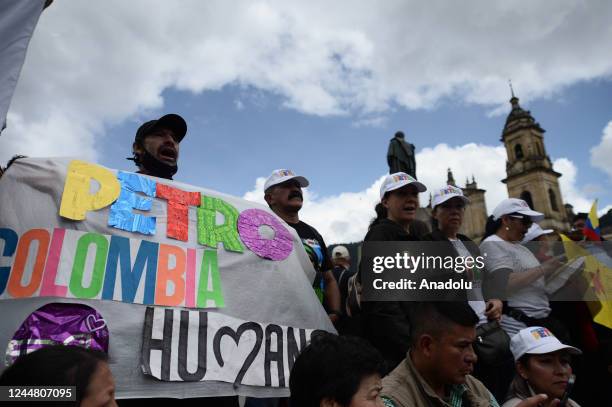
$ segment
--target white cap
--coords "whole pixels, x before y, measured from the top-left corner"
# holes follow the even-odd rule
[[[469,204],[470,200],[464,196],[462,189],[451,185],[447,185],[446,187],[439,189],[435,190],[432,200],[432,209],[452,198],[457,197],[461,198],[465,204]]]
[[[510,349],[516,361],[526,354],[545,354],[564,349],[568,349],[573,354],[581,354],[582,352],[577,348],[561,343],[548,328],[533,326],[521,330],[511,338]]]
[[[499,220],[502,216],[511,214],[516,213],[530,217],[533,222],[537,222],[543,219],[545,217],[542,213],[532,210],[527,203],[523,200],[515,198],[506,198],[494,209],[493,214],[494,220]]]
[[[383,182],[380,189],[380,199],[382,200],[385,194],[386,193],[400,188],[406,185],[413,184],[417,188],[418,192],[425,192],[427,189],[425,185],[418,181],[410,175],[403,172],[396,172],[398,173],[391,174],[386,177]]]
[[[332,251],[332,258],[346,258],[348,259],[350,257],[348,249],[344,246],[340,245],[339,246],[335,246]]]
[[[537,238],[543,235],[545,235],[553,232],[555,230],[551,229],[542,229],[538,224],[534,223],[531,226],[528,230],[523,239],[521,243],[526,243],[536,239]]]
[[[264,185],[264,191],[266,191],[271,187],[282,183],[292,179],[296,180],[302,188],[309,186],[309,181],[305,177],[294,174],[291,170],[285,169],[278,169],[273,171],[266,181]]]

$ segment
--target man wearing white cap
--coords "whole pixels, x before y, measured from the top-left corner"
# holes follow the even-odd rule
[[[472,345],[476,340],[475,325],[478,319],[471,308],[464,302],[453,303],[444,302],[416,302],[410,315],[412,334],[408,340],[410,347],[405,356],[395,369],[383,378],[381,396],[385,407],[419,407],[423,406],[466,407],[499,407],[496,399],[482,382],[470,375],[476,358]],[[545,400],[547,396],[539,395],[520,400],[516,407],[535,407]]]
[[[309,182],[305,177],[294,174],[290,169],[279,169],[273,171],[266,181],[264,187],[264,198],[273,212],[286,222],[290,226],[294,228],[301,239],[305,249],[310,258],[317,273],[314,284],[315,292],[324,303],[331,320],[335,324],[341,316],[340,307],[340,296],[337,283],[331,271],[333,266],[329,257],[327,248],[321,235],[312,227],[299,219],[299,212],[303,204],[302,188],[308,187]]]

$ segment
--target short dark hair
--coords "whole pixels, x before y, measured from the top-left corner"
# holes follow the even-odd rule
[[[105,362],[109,359],[104,352],[72,346],[57,345],[45,347],[31,353],[18,357],[15,362],[4,371],[0,377],[0,385],[7,386],[39,386],[43,385],[52,386],[76,386],[76,401],[74,405],[79,406],[86,393],[87,388],[92,376],[100,362]],[[53,406],[53,403],[45,402],[44,406]],[[65,401],[60,405],[67,405]]]
[[[479,320],[477,315],[470,306],[467,301],[442,301],[438,302],[417,302],[411,307],[410,316],[411,335],[410,336],[411,344],[415,345],[421,335],[428,334],[435,338],[440,338],[443,333],[448,331],[450,325],[457,324],[466,327],[475,327]]]
[[[492,215],[490,215],[487,219],[485,227],[485,233],[481,241],[483,241],[490,236],[494,234],[499,230],[502,225],[502,220],[501,218],[497,219]]]
[[[362,380],[372,374],[384,375],[384,361],[378,351],[361,338],[346,336],[338,336],[327,333],[321,333],[314,336],[311,342],[300,354],[296,360],[290,375],[290,403],[292,407],[319,407],[321,401],[325,399],[333,400],[344,406],[348,406],[359,387]]]
[[[380,202],[376,204],[375,209],[376,217],[372,219],[370,223],[369,228],[370,229],[377,224],[388,217],[388,213],[387,208],[381,203],[383,202]],[[388,197],[389,192],[385,193],[384,198]]]

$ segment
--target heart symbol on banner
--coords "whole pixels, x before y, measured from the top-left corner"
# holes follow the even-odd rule
[[[104,328],[106,327],[106,323],[104,319],[102,318],[96,318],[96,316],[92,314],[89,314],[86,319],[86,325],[90,332],[94,332]]]
[[[247,371],[255,359],[263,341],[264,332],[261,325],[255,322],[245,322],[239,326],[237,330],[235,330],[228,326],[224,326],[219,329],[215,335],[213,341],[213,349],[217,362],[221,368],[226,364],[221,353],[221,342],[223,337],[227,335],[239,346],[241,336],[247,331],[252,331],[255,333],[256,339],[254,346],[246,358],[234,381],[234,388],[237,388],[242,381]]]

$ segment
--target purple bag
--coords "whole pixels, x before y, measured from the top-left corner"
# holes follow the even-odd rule
[[[30,314],[21,325],[9,342],[6,353],[6,366],[10,365],[20,356],[50,345],[58,345],[79,346],[85,348],[108,352],[109,334],[106,322],[100,313],[92,307],[83,304],[67,303],[48,303]]]

